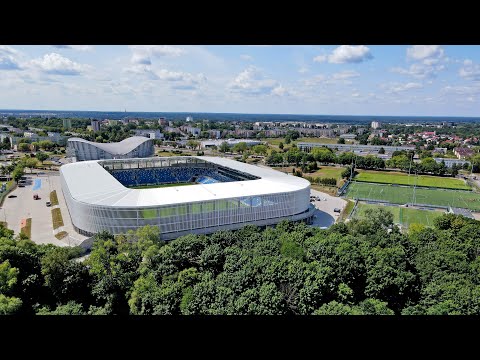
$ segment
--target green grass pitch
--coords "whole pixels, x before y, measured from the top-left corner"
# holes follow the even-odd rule
[[[408,187],[355,182],[350,184],[345,195],[349,198],[379,200],[392,203],[401,204],[411,203],[444,206],[450,206],[454,207],[465,208],[476,211],[480,211],[480,194],[468,191],[461,191],[437,189],[431,189],[417,188],[415,192],[415,202],[413,198],[414,187]]]
[[[401,224],[406,227],[414,223],[421,224],[427,226],[433,226],[434,219],[442,215],[445,212],[439,211],[435,211],[414,209],[395,206],[385,206],[369,204],[359,203],[355,213],[355,217],[360,219],[365,217],[365,211],[368,209],[378,208],[380,207],[385,209],[393,213],[394,217],[394,223]]]
[[[402,173],[390,172],[369,171],[359,170],[359,174],[355,178],[356,181],[377,183],[407,185],[415,185],[415,175],[410,175]],[[452,189],[471,190],[470,186],[464,183],[464,181],[459,179],[454,178],[422,175],[418,175],[416,182],[417,186],[434,187]]]

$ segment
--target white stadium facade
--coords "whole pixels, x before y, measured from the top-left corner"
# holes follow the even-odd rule
[[[117,143],[98,143],[92,142],[79,138],[69,138],[67,142],[67,156],[74,157],[76,161],[86,161],[91,160],[114,159],[139,158],[149,157],[154,155],[154,140],[143,136],[134,136],[125,139]]]
[[[162,240],[170,240],[190,233],[205,234],[221,230],[234,230],[249,224],[260,226],[274,225],[282,220],[302,221],[311,222],[315,208],[310,202],[310,184],[307,180],[270,169],[255,166],[224,158],[187,156],[183,157],[164,157],[86,161],[68,164],[60,167],[61,185],[75,231],[87,237],[104,230],[116,235],[146,225],[159,226]],[[171,186],[156,187],[154,186],[171,184]]]

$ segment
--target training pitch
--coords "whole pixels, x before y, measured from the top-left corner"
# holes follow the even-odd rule
[[[414,174],[409,176],[408,174],[395,172],[364,171],[363,171],[361,169],[355,179],[357,181],[362,182],[381,183],[386,184],[413,185],[428,187],[452,189],[471,190],[470,186],[466,184],[463,180],[454,178],[434,176],[422,175],[415,176]]]
[[[355,212],[354,218],[357,218],[361,219],[365,217],[365,211],[368,209],[378,208],[382,208],[387,210],[393,213],[394,219],[394,223],[399,224],[403,226],[408,228],[411,224],[415,223],[420,224],[427,226],[433,226],[433,220],[441,215],[445,212],[443,211],[421,210],[396,206],[386,206],[362,203],[358,203],[357,208]]]
[[[392,203],[401,204],[413,203],[416,204],[446,206],[465,208],[476,211],[480,211],[480,194],[469,191],[418,188],[403,186],[375,184],[358,182],[352,182],[349,186],[345,195],[350,198],[361,199],[379,200]]]

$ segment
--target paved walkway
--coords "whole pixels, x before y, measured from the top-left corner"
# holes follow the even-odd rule
[[[51,185],[49,180],[49,176],[45,175],[36,176],[35,174],[26,174],[27,179],[25,187],[18,187],[9,194],[17,197],[11,198],[6,198],[0,211],[0,218],[7,221],[8,228],[14,230],[15,234],[19,233],[22,219],[32,218],[31,239],[38,244],[46,244],[50,243],[60,246],[66,246],[65,243],[55,238],[53,230],[51,211],[51,207],[46,207],[46,202],[50,200],[49,196]],[[38,194],[41,199],[37,200],[32,199],[34,194]],[[35,184],[37,189],[33,190]],[[41,179],[41,185],[38,180]]]
[[[341,198],[332,196],[326,193],[311,189],[311,195],[320,197],[320,201],[316,200],[312,201],[317,209],[314,216],[313,226],[324,227],[329,227],[335,223],[337,219],[340,214],[334,212],[335,207],[343,210],[347,203],[347,201]]]

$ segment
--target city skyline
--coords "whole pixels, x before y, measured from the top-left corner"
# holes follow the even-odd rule
[[[0,45],[0,108],[7,109],[128,111],[248,113],[322,114],[400,116],[477,116],[480,88],[479,46],[399,45],[390,46],[350,45],[282,46],[183,46],[169,45],[147,46],[58,45],[30,46]]]

